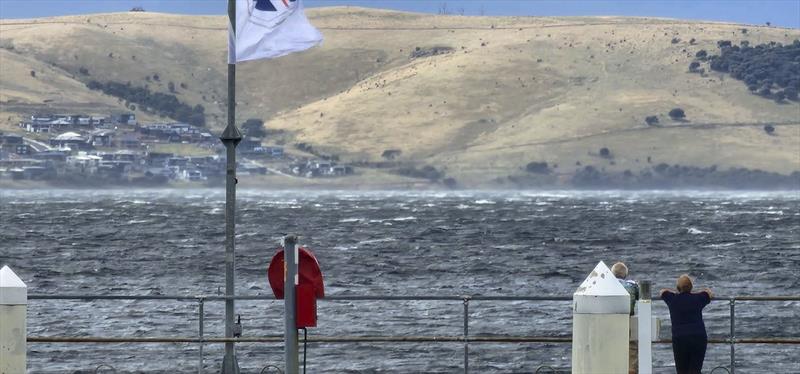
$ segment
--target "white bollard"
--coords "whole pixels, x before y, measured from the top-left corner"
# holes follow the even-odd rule
[[[7,265],[0,269],[0,374],[24,374],[26,370],[26,357],[27,353],[26,330],[27,296],[27,287],[22,281]]]
[[[637,315],[631,317],[631,341],[637,341],[638,353],[638,374],[650,374],[653,372],[652,367],[652,343],[658,339],[660,332],[661,320],[652,316],[651,282],[643,280],[640,284],[640,297],[637,301]]]
[[[601,261],[579,287],[573,295],[572,374],[583,374],[628,373],[628,360],[630,325],[629,315],[630,309],[630,296],[605,264]]]

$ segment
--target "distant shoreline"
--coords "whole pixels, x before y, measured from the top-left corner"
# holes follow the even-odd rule
[[[400,183],[396,184],[371,185],[357,184],[343,184],[331,185],[311,183],[302,185],[258,184],[243,182],[236,187],[240,191],[316,191],[381,192],[385,191],[398,192],[474,192],[478,193],[509,192],[605,192],[619,191],[640,192],[789,192],[800,192],[800,184],[793,187],[783,186],[778,186],[774,188],[749,188],[745,187],[685,185],[672,187],[650,188],[638,186],[576,186],[558,185],[520,186],[514,187],[506,185],[449,188],[445,186],[432,183],[411,188]],[[60,184],[54,185],[46,183],[26,181],[22,182],[0,181],[0,191],[10,192],[17,191],[84,191],[165,190],[177,191],[182,190],[225,191],[225,185],[210,186],[199,183],[187,183],[145,186],[130,185],[132,186],[107,184],[90,186],[84,185],[66,185]]]

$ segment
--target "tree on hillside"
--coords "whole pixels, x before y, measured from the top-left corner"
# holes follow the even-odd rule
[[[800,40],[796,40],[789,44],[784,44],[775,42],[763,43],[752,47],[749,42],[743,41],[737,46],[732,46],[729,41],[719,41],[720,54],[708,57],[711,69],[717,71],[730,74],[731,77],[744,82],[749,90],[763,97],[779,101],[787,100],[796,100],[794,93],[800,89],[800,69],[798,65],[800,61]]]
[[[780,103],[783,102],[786,97],[786,95],[784,91],[777,91],[773,96],[773,98],[776,103]]]
[[[668,114],[672,120],[681,120],[685,118],[685,113],[683,109],[679,108],[673,108]]]
[[[798,101],[798,89],[793,86],[789,86],[783,91],[787,99],[795,101]]]
[[[402,152],[401,150],[397,149],[386,149],[388,150],[384,150],[381,156],[383,158],[389,160],[393,160],[400,156]]]
[[[162,117],[168,117],[197,126],[205,126],[205,109],[202,105],[198,104],[193,107],[186,103],[182,102],[174,95],[158,92],[151,92],[147,86],[143,87],[133,86],[130,82],[124,83],[111,81],[107,82],[101,82],[92,80],[85,85],[92,90],[99,90],[108,95],[116,97],[122,102],[123,100],[129,103],[137,103],[142,110],[152,112]]]
[[[702,61],[706,59],[708,57],[707,52],[706,50],[699,50],[695,55],[696,58]]]
[[[547,162],[531,162],[526,165],[526,171],[531,173],[542,174],[549,174],[550,170],[549,166]]]
[[[263,127],[264,123],[261,119],[252,118],[247,120],[243,123],[242,128],[245,134],[250,137],[260,138],[264,138],[266,136],[266,132]]]
[[[645,118],[645,120],[646,124],[650,126],[655,126],[659,124],[659,121],[657,116],[649,116]]]
[[[599,153],[601,157],[608,159],[612,158],[611,152],[608,148],[604,147],[600,149]]]
[[[772,135],[774,134],[775,129],[773,125],[767,124],[769,125],[765,125],[763,129],[767,134]]]

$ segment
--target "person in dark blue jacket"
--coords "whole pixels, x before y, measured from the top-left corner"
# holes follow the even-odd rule
[[[692,293],[693,284],[688,275],[684,274],[677,279],[677,292],[667,289],[663,289],[660,294],[663,301],[668,305],[672,327],[672,344],[677,374],[700,374],[701,372],[707,346],[707,334],[702,315],[702,309],[709,304],[713,296],[711,289],[705,289],[698,293]]]

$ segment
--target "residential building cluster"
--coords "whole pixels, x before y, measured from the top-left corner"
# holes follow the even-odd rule
[[[219,140],[206,129],[182,123],[158,123],[140,124],[132,112],[109,116],[67,115],[33,115],[18,124],[20,131],[16,133],[0,133],[0,179],[27,180],[40,180],[95,181],[121,183],[157,184],[175,180],[194,181],[223,180],[225,172],[225,149]],[[269,170],[264,164],[269,163],[284,173],[306,178],[344,176],[353,174],[353,168],[330,161],[311,159],[296,159],[286,154],[283,147],[263,144],[260,139],[245,138],[238,146],[237,171],[239,175],[267,174]],[[158,150],[160,145],[189,144],[209,151],[207,156],[187,156]]]

